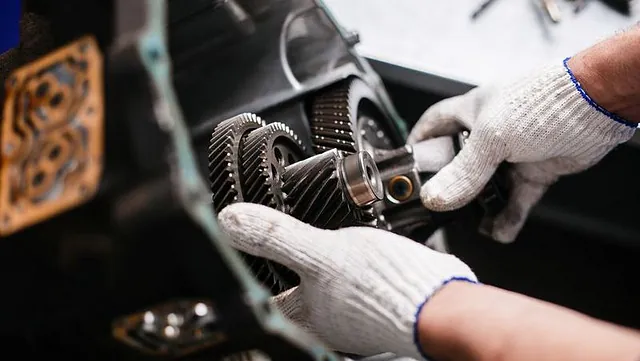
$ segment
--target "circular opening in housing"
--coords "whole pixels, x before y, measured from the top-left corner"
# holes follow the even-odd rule
[[[408,177],[404,176],[396,176],[389,181],[388,188],[388,193],[391,198],[396,201],[401,202],[406,200],[410,198],[413,193],[413,183]]]

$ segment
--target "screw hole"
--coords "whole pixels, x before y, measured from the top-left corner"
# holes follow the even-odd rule
[[[398,201],[404,201],[408,199],[412,195],[413,191],[413,184],[410,179],[404,176],[397,176],[390,181],[388,185],[388,189],[391,197]]]
[[[55,107],[59,106],[62,102],[64,98],[63,94],[59,92],[54,95],[50,101],[50,105],[51,107]]]
[[[41,171],[35,174],[35,175],[32,179],[32,184],[35,188],[36,187],[42,184],[46,176],[45,172]]]
[[[57,145],[53,147],[48,156],[50,160],[54,160],[59,157],[59,156],[61,152],[61,147],[58,145]]]
[[[40,98],[45,96],[49,90],[50,89],[50,85],[49,82],[44,82],[40,84],[37,86],[35,95]]]

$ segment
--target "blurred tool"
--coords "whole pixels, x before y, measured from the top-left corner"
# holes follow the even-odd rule
[[[587,2],[586,0],[567,0],[572,3],[573,3],[574,7],[574,13],[576,13],[576,14],[583,10],[586,6]]]
[[[633,0],[598,0],[600,1],[613,10],[619,13],[627,16],[631,14],[631,5]],[[583,10],[586,6],[588,1],[586,0],[566,0],[574,4],[574,13],[578,13]]]
[[[561,11],[558,6],[556,0],[540,0],[543,8],[546,14],[550,20],[554,23],[559,23],[561,20]]]
[[[631,4],[632,0],[600,0],[612,9],[622,14],[627,16],[631,14]]]
[[[485,0],[480,5],[472,14],[471,17],[472,20],[474,20],[482,14],[486,10],[488,6],[495,2],[495,0]]]

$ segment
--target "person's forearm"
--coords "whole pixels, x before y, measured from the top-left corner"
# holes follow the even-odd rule
[[[557,361],[599,361],[640,361],[640,333],[594,319],[562,307],[489,286],[460,282],[452,282],[441,289],[424,307],[419,315],[418,332],[420,342],[426,354],[438,361],[460,360],[477,361]]]
[[[577,54],[570,59],[568,65],[586,92],[594,101],[607,110],[631,122],[640,123],[640,26],[635,26],[634,28],[599,43]]]

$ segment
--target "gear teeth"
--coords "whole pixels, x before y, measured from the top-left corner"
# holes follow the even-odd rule
[[[287,167],[282,176],[283,185],[282,189],[285,195],[284,202],[287,207],[289,214],[304,222],[323,229],[336,229],[346,224],[356,223],[353,215],[355,210],[344,193],[344,188],[341,184],[337,168],[341,162],[342,154],[335,149]]]
[[[241,168],[243,172],[243,186],[244,200],[248,202],[257,203],[285,211],[279,174],[274,177],[274,167],[276,173],[283,174],[285,165],[276,163],[275,146],[280,144],[284,145],[297,155],[298,160],[304,157],[304,148],[297,136],[289,127],[282,123],[272,123],[250,133],[246,138],[242,145]],[[249,255],[244,255],[245,260],[259,281],[272,290],[273,294],[277,294],[284,290],[299,284],[299,278],[295,273],[285,267],[270,261]]]
[[[217,125],[212,134],[210,142],[208,159],[210,187],[213,193],[212,200],[215,211],[218,212],[227,205],[237,201],[243,201],[243,196],[240,163],[240,152],[244,138],[251,132],[264,126],[265,122],[261,118],[254,114],[250,113],[244,113],[223,121]]]
[[[354,100],[350,91],[352,80],[340,85],[317,97],[314,101],[312,107],[311,133],[315,152],[320,153],[333,149],[337,149],[349,153],[355,153],[357,149],[354,132],[356,128],[356,123],[357,119],[352,119],[356,113],[357,109],[351,109],[357,107],[357,103],[353,105]]]
[[[274,146],[279,143],[284,143],[302,158],[305,149],[298,137],[289,127],[282,123],[276,122],[267,125],[249,134],[244,143],[242,149],[241,166],[243,170],[244,179],[245,201],[261,204],[284,211],[279,175],[284,171],[284,165],[280,165],[275,159]]]

